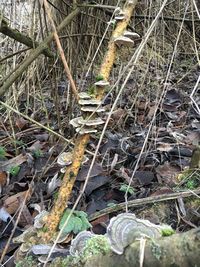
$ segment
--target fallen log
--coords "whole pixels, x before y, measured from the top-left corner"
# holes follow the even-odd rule
[[[164,237],[160,239],[153,240],[149,239],[145,241],[141,242],[140,240],[136,241],[127,247],[123,255],[119,255],[112,253],[108,253],[105,255],[100,255],[91,257],[81,266],[86,267],[108,267],[139,267],[137,266],[148,267],[152,266],[155,267],[173,267],[171,266],[192,267],[199,266],[200,262],[200,228],[197,228],[184,233],[178,234],[173,235],[168,237]]]

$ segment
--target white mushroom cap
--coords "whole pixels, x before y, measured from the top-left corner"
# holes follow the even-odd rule
[[[101,80],[97,82],[96,81],[95,85],[101,87],[108,86],[111,84],[109,82],[104,80]]]
[[[77,102],[81,105],[97,105],[97,106],[101,104],[101,100],[93,99],[87,100],[89,99],[81,99]]]
[[[92,128],[76,128],[76,132],[82,135],[84,134],[95,133],[97,132],[97,130]]]
[[[122,45],[131,46],[131,48],[134,44],[134,43],[130,38],[123,36],[119,36],[121,37],[117,37],[114,41],[116,45]]]
[[[104,121],[100,118],[98,118],[90,120],[85,119],[81,118],[78,120],[78,122],[79,124],[89,126],[95,126],[99,125],[104,124]]]
[[[86,106],[82,106],[81,108],[81,111],[86,112],[95,112],[98,113],[106,111],[105,110],[103,107],[97,108],[93,106],[88,106],[90,105]]]
[[[139,34],[135,32],[125,31],[123,35],[124,37],[128,37],[133,40],[136,39],[140,38],[140,35]]]
[[[84,92],[82,92],[78,94],[81,99],[91,99],[91,97],[88,93]]]

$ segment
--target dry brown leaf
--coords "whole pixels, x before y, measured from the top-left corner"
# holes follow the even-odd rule
[[[32,190],[26,190],[28,191],[24,191],[11,196],[4,200],[4,202],[3,206],[6,210],[8,213],[12,215],[13,214],[17,211],[24,200],[26,197],[26,201],[30,200],[31,194],[32,194]]]

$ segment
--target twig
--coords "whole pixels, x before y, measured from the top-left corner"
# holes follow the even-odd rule
[[[126,210],[126,206],[128,206],[128,208],[137,207],[149,204],[152,204],[165,201],[173,200],[181,197],[183,198],[192,196],[200,194],[200,189],[196,189],[198,190],[190,191],[177,192],[169,194],[164,194],[156,196],[143,198],[117,204],[115,206],[106,208],[89,216],[89,220],[92,221],[104,215],[105,215],[122,210]]]
[[[5,57],[0,59],[0,63],[1,63],[6,60],[10,58],[15,56],[16,55],[20,54],[29,50],[31,48],[27,48],[20,50],[15,52],[15,53],[10,54]]]

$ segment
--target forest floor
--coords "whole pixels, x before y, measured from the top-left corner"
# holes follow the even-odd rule
[[[110,218],[124,210],[127,205],[117,208],[118,204],[141,199],[140,203],[129,208],[138,218],[147,219],[156,224],[168,224],[177,232],[182,232],[200,226],[199,199],[194,192],[200,188],[200,172],[198,163],[193,172],[179,175],[191,166],[191,159],[193,151],[200,140],[200,115],[191,100],[190,95],[198,79],[199,67],[192,62],[194,61],[183,56],[174,63],[169,79],[166,85],[156,69],[154,62],[150,62],[149,75],[155,77],[154,81],[144,85],[146,89],[133,100],[137,90],[140,86],[140,80],[143,74],[137,77],[131,76],[118,105],[113,113],[107,129],[83,196],[76,209],[87,213],[94,234],[104,234]],[[17,236],[33,224],[35,216],[43,210],[50,210],[56,197],[63,177],[62,168],[57,161],[59,155],[63,152],[72,151],[72,146],[48,131],[13,113],[11,118],[1,108],[2,117],[0,125],[0,191],[1,195],[0,206],[0,256],[12,232],[22,203],[26,194],[27,200],[21,212],[13,237]],[[47,90],[44,102],[45,110],[41,109],[41,99],[34,98],[34,108],[31,108],[31,98],[28,115],[44,125],[49,124],[50,128],[69,139],[73,136],[73,130],[66,119],[67,113],[64,104],[60,103],[60,119],[62,126],[62,132],[55,116],[56,108],[52,99]],[[92,135],[86,154],[88,161],[83,163],[76,180],[68,207],[72,208],[83,185],[98,141],[98,135]],[[4,261],[10,258],[20,245],[11,240],[6,253]],[[115,92],[105,98],[104,105],[108,112],[115,98]],[[166,86],[167,90],[160,104],[158,102],[157,87],[159,87]],[[186,191],[191,193],[185,198],[178,194],[173,200],[166,196]],[[63,80],[59,87],[60,96],[66,90],[67,84]],[[200,106],[200,88],[194,96],[196,103]],[[22,95],[20,105],[22,110],[27,108],[25,99]],[[163,72],[168,66],[162,64]],[[62,246],[69,248],[68,242]],[[144,199],[148,200],[147,204],[143,204]],[[2,212],[6,210],[6,215]],[[31,186],[31,190],[27,191]],[[157,200],[160,195],[159,202]]]

